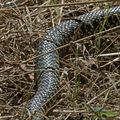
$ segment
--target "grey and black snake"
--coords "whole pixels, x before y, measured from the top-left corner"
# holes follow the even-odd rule
[[[58,51],[56,51],[48,52],[54,49],[55,49],[60,46],[65,44],[66,42],[69,43],[71,39],[70,40],[71,36],[74,36],[74,33],[77,28],[81,27],[81,23],[88,24],[88,25],[94,23],[92,22],[97,22],[101,20],[104,16],[110,16],[117,13],[117,14],[120,13],[120,7],[115,7],[108,9],[104,9],[89,13],[87,13],[78,17],[74,18],[76,19],[66,21],[55,27],[47,31],[47,32],[42,39],[39,44],[38,51],[39,51],[39,55],[44,54],[46,55],[44,55],[39,57],[37,61],[37,69],[41,70],[38,72],[37,77],[38,82],[39,82],[37,91],[35,95],[29,103],[28,109],[29,109],[32,114],[34,110],[35,111],[40,112],[44,111],[44,110],[43,106],[46,102],[56,91],[58,87],[59,83],[59,78],[60,80],[59,73],[59,56]],[[40,120],[39,116],[38,118],[34,118],[34,120]],[[46,53],[48,54],[45,54]]]
[[[59,54],[57,50],[55,50],[51,52],[48,52],[60,46],[70,42],[72,36],[74,36],[74,33],[76,29],[80,28],[82,24],[90,25],[91,24],[95,22],[99,22],[102,18],[106,16],[109,17],[113,15],[114,14],[119,14],[120,12],[120,6],[116,6],[118,7],[112,7],[108,9],[103,9],[81,15],[70,20],[63,22],[59,25],[55,26],[57,27],[52,28],[46,32],[46,33],[40,41],[38,49],[40,58],[38,57],[36,65],[38,70],[40,70],[37,73],[37,78],[38,88],[36,93],[33,98],[32,98],[28,104],[28,109],[32,115],[35,112],[44,113],[44,105],[47,101],[48,99],[54,95],[58,88],[60,79],[59,72]],[[43,119],[42,116],[41,117],[39,113],[38,117],[37,115],[34,115],[33,120],[39,120]],[[41,54],[46,54],[42,56],[41,55]]]

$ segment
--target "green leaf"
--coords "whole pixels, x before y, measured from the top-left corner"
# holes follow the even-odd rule
[[[101,111],[98,113],[102,116],[107,117],[117,117],[115,116],[119,115],[119,113],[115,111]]]

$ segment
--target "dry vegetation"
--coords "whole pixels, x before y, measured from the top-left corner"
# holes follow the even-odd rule
[[[57,94],[54,105],[51,107],[49,109],[46,116],[52,120],[88,120],[120,120],[120,54],[120,30],[118,25],[118,29],[110,30],[103,34],[85,39],[81,42],[71,43],[69,48],[64,48],[64,51],[70,51],[60,58],[61,66],[61,76],[60,89]],[[0,9],[0,120],[23,120],[25,115],[25,106],[29,99],[32,97],[36,90],[34,72],[35,74],[35,62],[37,47],[37,43],[42,39],[40,39],[44,34],[46,30],[67,19],[71,19],[73,16],[77,16],[89,11],[99,9],[99,7],[107,6],[112,4],[104,3],[97,4],[92,4],[71,6],[53,7],[39,8],[39,9],[35,7],[31,9],[27,7],[23,7],[14,9],[8,9],[4,8]],[[105,26],[111,29],[112,25],[110,25],[106,19],[93,31],[95,32],[100,32],[105,30]],[[44,4],[61,4],[75,2],[78,0],[58,0],[61,2],[54,0],[50,0],[52,1]],[[20,6],[28,5],[37,4],[34,2],[24,3]],[[88,36],[84,34],[83,37]],[[114,26],[115,24],[117,25],[115,21]],[[110,54],[112,53],[116,55]]]

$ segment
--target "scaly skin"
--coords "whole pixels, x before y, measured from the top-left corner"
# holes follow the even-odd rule
[[[75,18],[75,19],[64,22],[54,28],[51,29],[47,31],[47,32],[40,42],[38,47],[39,55],[44,54],[46,55],[42,56],[40,56],[37,61],[37,68],[39,71],[37,74],[37,76],[38,88],[36,93],[32,99],[30,101],[28,105],[28,108],[31,113],[34,113],[35,111],[40,113],[44,113],[44,105],[47,101],[56,91],[59,85],[59,56],[58,51],[47,52],[57,48],[58,47],[65,44],[65,43],[69,43],[71,39],[69,39],[73,36],[76,29],[81,27],[81,23],[82,25],[83,23],[88,25],[93,23],[94,22],[99,22],[103,17],[107,16],[109,17],[113,15],[114,14],[119,14],[120,12],[120,7],[118,6],[119,7],[115,7],[108,9],[104,9],[89,13],[85,14]],[[35,115],[34,117],[33,115],[33,120],[40,120],[44,118],[40,115],[39,116]]]

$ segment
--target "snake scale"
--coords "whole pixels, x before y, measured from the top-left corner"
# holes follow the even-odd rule
[[[38,49],[39,55],[41,57],[38,57],[36,64],[38,70],[40,70],[37,73],[37,78],[38,88],[36,93],[33,98],[29,101],[28,105],[28,109],[32,115],[33,114],[36,112],[43,113],[44,113],[44,105],[50,97],[52,97],[55,92],[57,91],[59,84],[59,78],[60,80],[59,73],[59,52],[56,50],[52,50],[57,48],[58,47],[70,42],[72,36],[74,36],[74,33],[76,29],[81,27],[81,24],[84,24],[89,25],[95,22],[97,22],[101,21],[103,17],[107,16],[108,17],[113,15],[114,14],[119,14],[120,12],[120,6],[116,6],[118,7],[112,7],[108,9],[103,9],[88,13],[84,14],[67,21],[63,22],[59,25],[55,26],[57,27],[52,28],[46,32],[46,33],[40,41]],[[42,120],[43,118],[40,114],[38,115],[34,114],[32,120]],[[41,54],[46,54],[42,56],[41,55]],[[4,6],[6,6],[5,4]],[[51,52],[48,51],[51,51]]]

